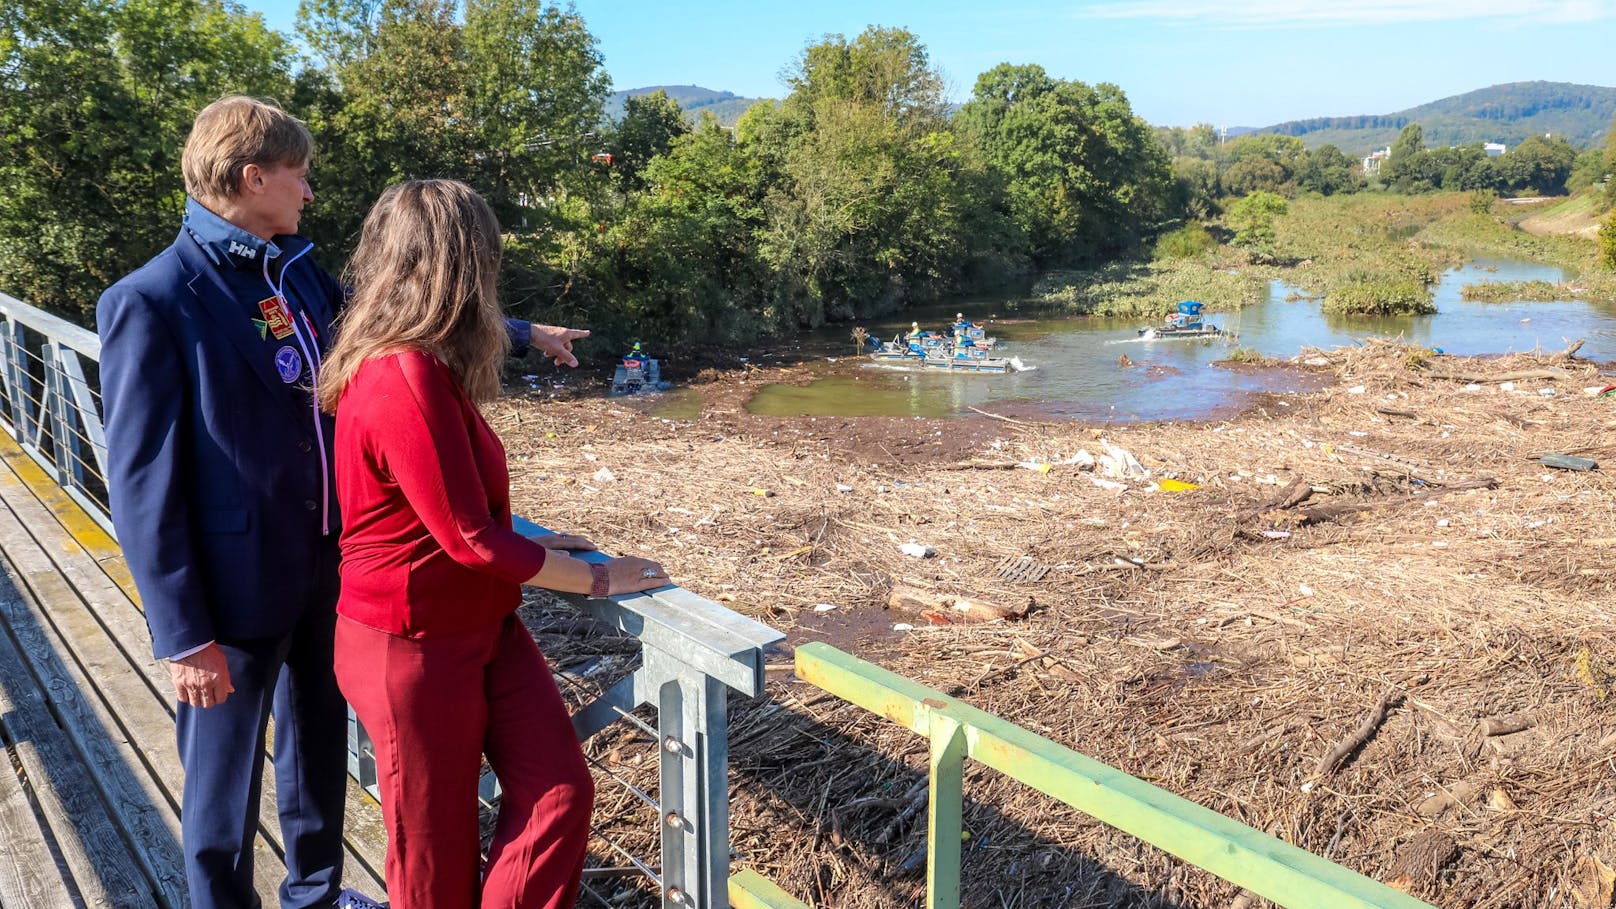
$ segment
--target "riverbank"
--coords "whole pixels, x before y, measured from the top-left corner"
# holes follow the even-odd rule
[[[699,417],[665,421],[624,400],[507,398],[488,408],[510,451],[517,510],[544,523],[590,534],[607,549],[656,556],[684,586],[788,632],[788,644],[824,639],[1215,809],[1444,906],[1528,908],[1566,904],[1564,895],[1616,863],[1606,695],[1616,680],[1616,487],[1608,473],[1553,470],[1532,457],[1550,451],[1616,464],[1616,400],[1584,393],[1615,381],[1585,361],[1553,356],[1462,359],[1381,343],[1302,357],[1323,388],[1262,398],[1245,412],[1213,421],[1095,426],[976,415],[951,420],[764,418],[741,408],[754,388],[793,375],[773,368],[706,377]],[[911,905],[921,881],[912,857],[924,841],[924,741],[772,672],[768,702],[732,706],[736,859],[822,907]],[[967,904],[1223,907],[1246,904],[1228,886],[990,774],[967,772]],[[622,648],[561,611],[535,608],[527,615],[552,659],[590,686],[609,684],[626,663]],[[591,743],[590,753],[618,772],[652,784],[654,743],[626,730]],[[644,847],[649,813],[610,782],[601,781],[600,830]],[[1006,619],[953,625],[954,611],[888,605],[899,587],[940,599],[971,597]],[[1105,476],[1083,467],[1107,442],[1131,453],[1148,476]],[[1025,560],[1048,571],[1030,582],[1000,576]],[[935,550],[932,559],[903,555],[908,542]],[[626,906],[646,900],[623,885]]]
[[[1470,258],[1514,259],[1553,265],[1566,270],[1567,280],[1548,289],[1539,289],[1530,299],[1616,302],[1616,273],[1598,267],[1596,243],[1584,233],[1556,231],[1550,212],[1578,208],[1562,199],[1546,199],[1530,205],[1510,205],[1470,193],[1416,195],[1364,194],[1294,199],[1275,221],[1273,251],[1256,264],[1248,251],[1225,244],[1196,257],[1110,267],[1088,272],[1054,272],[1039,282],[1032,295],[1043,303],[1083,314],[1163,315],[1181,299],[1200,299],[1213,312],[1232,312],[1255,301],[1252,289],[1268,279],[1282,280],[1322,299],[1327,312],[1374,314],[1431,312],[1428,288],[1442,272]],[[1509,290],[1477,281],[1474,299],[1497,299]]]

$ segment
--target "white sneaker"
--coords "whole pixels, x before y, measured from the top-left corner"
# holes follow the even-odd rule
[[[352,889],[344,889],[340,894],[336,903],[337,909],[388,909],[388,904],[373,900]]]

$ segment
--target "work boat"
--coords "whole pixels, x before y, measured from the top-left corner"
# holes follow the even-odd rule
[[[923,368],[958,372],[981,373],[1006,373],[1020,368],[1013,358],[978,356],[950,356],[942,354],[928,355],[919,362]]]
[[[1234,336],[1217,325],[1202,321],[1201,316],[1203,304],[1197,301],[1184,301],[1178,304],[1178,312],[1168,316],[1162,325],[1141,327],[1137,332],[1142,340],[1157,340],[1226,337]]]
[[[913,345],[898,341],[883,343],[880,348],[870,354],[871,359],[880,362],[959,372],[984,373],[1002,373],[1024,369],[1015,358],[990,357],[985,350],[971,350],[966,356],[951,351],[947,345],[936,344],[927,346]]]
[[[891,341],[883,342],[871,355],[876,361],[917,361],[927,356],[938,355],[948,348],[947,339],[940,334],[929,332],[918,337],[906,340],[900,336]]]
[[[644,391],[662,390],[668,387],[660,378],[660,365],[659,360],[638,354],[628,355],[616,366],[609,394],[615,396],[634,394]]]

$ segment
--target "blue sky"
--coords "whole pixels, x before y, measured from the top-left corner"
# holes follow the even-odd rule
[[[819,0],[810,3],[781,0],[575,0],[594,36],[616,89],[656,84],[695,84],[748,96],[778,97],[784,94],[780,74],[804,47],[828,32],[853,36],[871,24],[908,28],[918,36],[949,81],[954,101],[968,98],[977,74],[1001,62],[1042,64],[1055,77],[1121,85],[1138,113],[1154,124],[1257,126],[1303,117],[1387,113],[1496,83],[1537,80],[1616,86],[1616,0],[1251,0],[1241,3],[1206,0],[1108,0],[1074,3],[992,0]],[[248,9],[262,11],[269,26],[291,32],[297,0],[242,0]]]

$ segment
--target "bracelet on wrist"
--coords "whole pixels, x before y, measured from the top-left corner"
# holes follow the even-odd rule
[[[592,580],[588,595],[592,598],[606,598],[610,592],[610,576],[606,563],[600,562],[593,562],[588,564]]]

